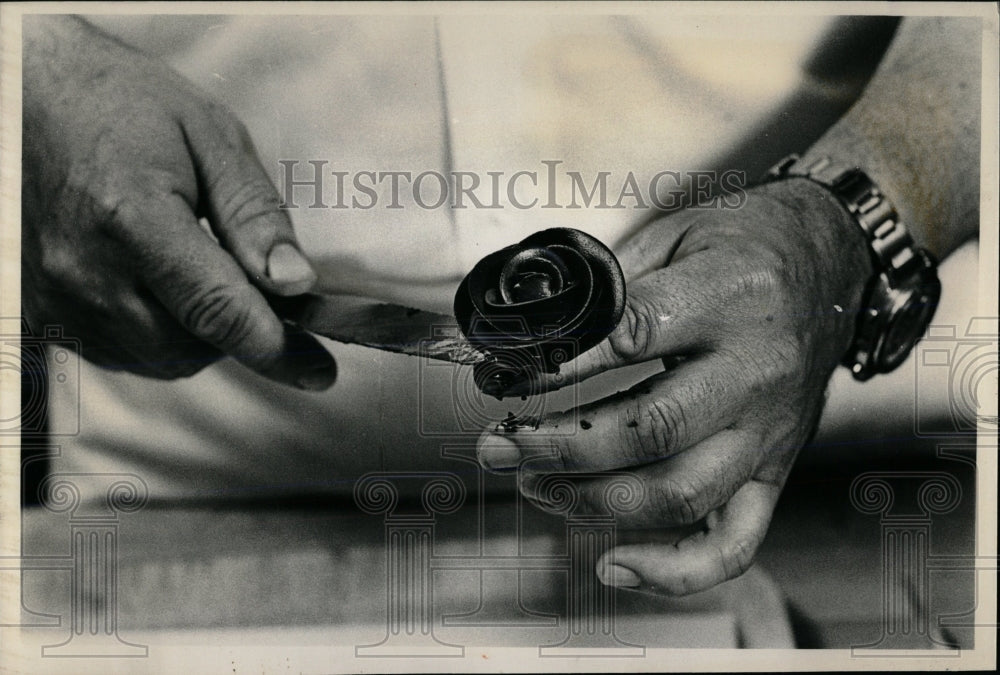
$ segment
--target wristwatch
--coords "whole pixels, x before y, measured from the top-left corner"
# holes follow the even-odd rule
[[[868,243],[875,272],[865,291],[857,319],[854,341],[842,360],[857,380],[864,381],[876,374],[890,372],[902,363],[923,334],[932,319],[940,297],[941,287],[937,274],[937,261],[930,252],[916,246],[893,206],[869,177],[858,167],[841,165],[826,157],[804,163],[797,155],[789,155],[767,173],[766,182],[793,177],[807,178],[827,188],[849,212],[859,225]]]

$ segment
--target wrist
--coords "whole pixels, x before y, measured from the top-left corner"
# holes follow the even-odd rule
[[[855,218],[844,204],[825,187],[811,180],[801,177],[789,177],[785,179],[763,184],[754,188],[754,192],[779,202],[799,224],[802,236],[808,240],[818,273],[823,272],[854,281],[849,286],[861,289],[876,272],[870,249],[864,233]]]
[[[805,263],[799,274],[810,278],[806,283],[814,288],[813,298],[817,305],[808,310],[820,325],[819,330],[832,338],[831,348],[836,352],[835,359],[848,351],[855,337],[857,316],[861,309],[869,282],[876,274],[871,254],[863,232],[849,210],[826,188],[806,178],[790,177],[783,180],[763,184],[753,188],[755,193],[772,201],[794,222],[793,228],[784,230],[785,237],[796,238],[799,254]]]
[[[858,380],[865,380],[877,373],[891,372],[904,360],[931,320],[940,296],[940,284],[936,272],[936,260],[927,251],[916,246],[893,206],[875,182],[860,168],[842,164],[826,156],[804,161],[792,154],[777,164],[768,174],[770,179],[782,182],[797,178],[813,184],[826,193],[826,197],[842,207],[841,213],[846,214],[862,234],[869,257],[871,272],[866,278],[862,311],[858,313],[854,339],[843,360]]]

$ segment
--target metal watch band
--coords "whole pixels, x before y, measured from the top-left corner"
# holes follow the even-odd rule
[[[803,166],[798,155],[793,154],[781,160],[768,173],[768,181],[786,177],[800,177],[809,179],[830,189],[855,218],[865,235],[879,271],[884,272],[893,286],[923,264],[916,254],[912,237],[901,222],[894,207],[865,173],[858,168],[837,164],[828,157],[823,157]]]

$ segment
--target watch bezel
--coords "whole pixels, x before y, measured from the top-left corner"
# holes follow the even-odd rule
[[[891,372],[904,362],[933,319],[941,292],[941,285],[936,273],[936,264],[932,255],[923,249],[913,249],[921,263],[920,269],[901,282],[893,285],[885,271],[875,276],[865,292],[865,300],[858,316],[854,343],[843,359],[844,365],[850,368],[855,378],[864,381],[876,374]],[[909,311],[914,305],[917,301],[923,307],[910,326],[900,324],[913,315]],[[905,330],[902,341],[896,338],[901,327]],[[890,349],[892,342],[898,342],[901,346]]]

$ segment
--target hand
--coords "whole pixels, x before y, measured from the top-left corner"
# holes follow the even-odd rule
[[[75,17],[25,17],[22,214],[23,311],[31,324],[59,323],[82,343],[82,355],[98,364],[161,378],[190,376],[214,360],[229,354],[268,378],[305,389],[324,389],[332,384],[336,373],[333,359],[311,336],[286,331],[261,294],[292,295],[309,291],[317,276],[298,248],[288,215],[278,209],[278,196],[259,163],[244,125],[164,65],[117,42]],[[211,233],[200,225],[199,217],[208,221]]]
[[[616,546],[598,561],[597,572],[604,583],[673,595],[697,592],[743,573],[749,567],[766,532],[774,506],[799,448],[808,441],[818,422],[829,377],[852,341],[855,317],[871,267],[865,242],[857,225],[822,187],[800,178],[749,189],[744,207],[738,210],[686,210],[654,222],[628,242],[618,257],[630,280],[624,318],[608,339],[564,366],[559,376],[546,375],[508,391],[510,395],[565,386],[617,367],[662,358],[666,370],[625,391],[567,413],[547,415],[535,431],[483,435],[478,458],[487,469],[520,468],[520,490],[534,501],[539,477],[546,472],[588,472],[590,477],[577,480],[583,510],[596,510],[609,479],[592,476],[596,472],[627,470],[645,484],[645,500],[638,510],[617,516],[621,528],[660,530],[630,536],[644,541]],[[574,434],[564,431],[579,419]]]

